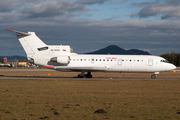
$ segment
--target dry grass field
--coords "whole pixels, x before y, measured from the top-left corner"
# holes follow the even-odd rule
[[[180,81],[176,80],[87,80],[57,80],[59,79],[51,80],[35,80],[0,80],[0,120],[36,120],[40,119],[55,120],[120,120],[126,119],[135,120],[180,120]],[[102,109],[107,113],[102,114],[98,113],[93,113],[98,110]]]
[[[18,80],[4,79],[0,79],[0,120],[38,120],[42,119],[49,120],[127,120],[180,120],[180,80],[173,80],[172,78],[176,78],[180,78],[180,73],[166,72],[168,73],[161,73],[157,78],[171,78],[170,80],[150,80],[145,80],[141,79],[133,80],[103,80],[104,77],[140,78],[150,78],[151,74],[141,73],[93,73],[93,77],[102,77],[102,79],[92,79],[67,79],[66,80],[60,79],[22,79]],[[0,75],[9,76],[47,76],[47,74],[51,73],[52,77],[72,77],[77,75],[79,73],[67,73],[54,71],[50,71],[42,72],[44,71],[28,72],[29,71],[20,72],[8,71],[10,72],[1,71]]]

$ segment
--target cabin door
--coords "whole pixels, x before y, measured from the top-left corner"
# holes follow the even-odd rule
[[[148,61],[148,65],[151,66],[153,66],[153,59],[149,59]]]
[[[122,65],[122,59],[120,57],[117,61],[117,65],[120,66]]]

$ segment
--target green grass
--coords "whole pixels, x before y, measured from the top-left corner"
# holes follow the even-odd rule
[[[114,120],[121,120],[125,119],[134,120],[167,120],[180,120],[180,114],[176,114],[180,111],[180,81],[176,80],[111,80],[60,80],[0,80],[0,120],[36,120],[40,119],[51,120]],[[108,113],[100,114],[94,113],[97,109],[102,109]]]

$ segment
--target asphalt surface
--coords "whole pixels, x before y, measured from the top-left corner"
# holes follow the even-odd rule
[[[148,78],[98,78],[100,77],[96,78],[79,78],[73,77],[75,78],[71,77],[46,77],[30,76],[6,76],[0,75],[0,79],[56,79],[63,80],[67,79],[74,80],[180,80],[180,78],[158,78],[154,79]],[[53,71],[55,70],[47,69],[0,69],[0,71]],[[178,71],[180,71],[179,69]]]
[[[154,79],[148,78],[79,78],[65,77],[38,77],[34,76],[36,77],[32,76],[0,76],[0,79],[49,79],[47,80],[52,79],[67,80],[67,79],[70,80],[180,80],[180,78],[158,78]]]

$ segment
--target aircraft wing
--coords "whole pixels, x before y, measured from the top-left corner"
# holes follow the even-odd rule
[[[13,30],[7,29],[5,29],[5,30],[17,33],[21,35],[27,36],[32,35],[27,33],[26,33]]]
[[[82,72],[80,71],[89,72],[96,72],[94,71],[99,72],[103,72],[109,70],[107,68],[103,67],[74,67],[60,66],[56,66],[58,67],[54,67],[54,69],[62,71],[75,71]]]

